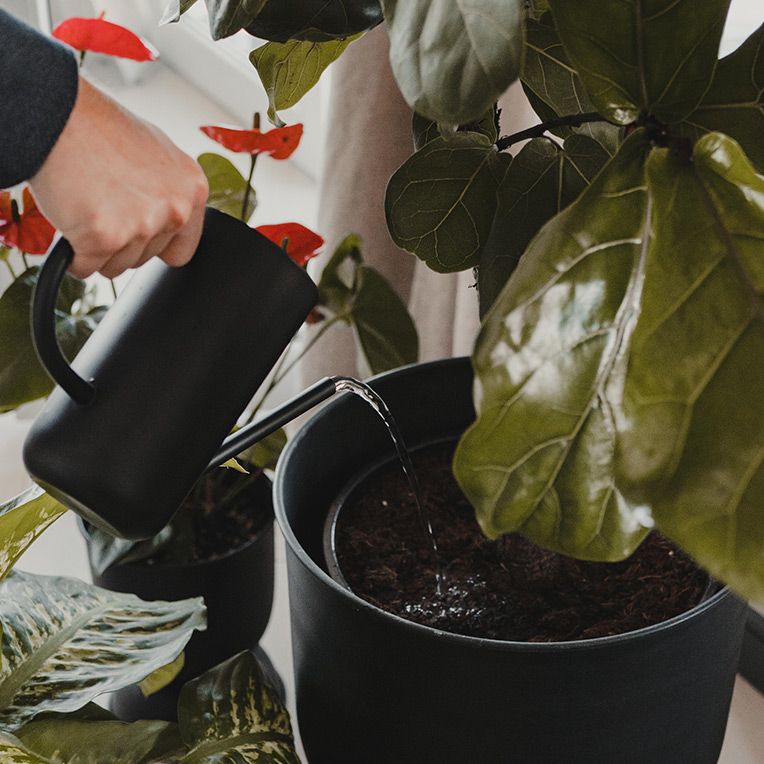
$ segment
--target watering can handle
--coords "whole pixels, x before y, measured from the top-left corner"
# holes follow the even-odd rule
[[[60,238],[46,259],[39,273],[33,296],[32,307],[32,334],[34,347],[41,363],[51,377],[77,404],[86,405],[93,401],[95,394],[94,385],[80,377],[72,368],[60,349],[56,336],[55,313],[59,289],[65,273],[75,255],[67,239]]]

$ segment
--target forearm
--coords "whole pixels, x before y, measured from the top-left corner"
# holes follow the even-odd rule
[[[39,170],[65,126],[76,100],[78,88],[78,67],[73,54],[57,42],[47,38],[0,10],[0,85],[3,95],[0,101],[0,188],[8,187],[30,178]]]

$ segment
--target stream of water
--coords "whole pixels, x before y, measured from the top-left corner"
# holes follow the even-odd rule
[[[350,392],[360,397],[372,407],[384,422],[393,443],[416,504],[419,518],[422,528],[428,539],[432,552],[436,576],[436,589],[438,597],[443,594],[444,575],[437,541],[428,512],[423,502],[419,481],[410,456],[399,428],[386,403],[373,389],[366,384],[352,378],[336,377],[335,384],[337,392]]]

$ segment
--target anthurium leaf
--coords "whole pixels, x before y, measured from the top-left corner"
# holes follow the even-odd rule
[[[719,131],[728,135],[740,144],[759,172],[764,172],[764,71],[764,23],[738,49],[719,61],[711,86],[700,105],[679,127],[681,132],[695,140],[708,131]]]
[[[549,0],[557,31],[597,110],[613,122],[624,125],[633,122],[641,111],[648,112],[664,123],[680,122],[695,110],[711,83],[730,0],[705,0],[701,3],[690,0],[625,0],[603,3],[598,0]]]
[[[160,26],[165,24],[178,22],[183,14],[193,6],[197,0],[171,0],[167,4],[159,23]]]
[[[431,141],[407,160],[392,177],[387,188],[385,205],[388,227],[395,243],[424,261],[429,267],[438,272],[451,272],[467,269],[476,265],[490,230],[496,206],[496,192],[511,160],[509,155],[497,153],[494,145],[486,136],[476,133],[458,133],[446,139],[441,137]]]
[[[576,199],[610,157],[606,150],[596,141],[583,135],[572,135],[565,141],[564,148],[547,138],[537,138],[525,145],[511,164],[498,190],[498,205],[491,230],[481,254],[478,275],[480,311],[482,316],[487,312],[515,269],[520,258],[533,237],[546,222]]]
[[[256,69],[269,98],[268,118],[277,125],[283,124],[277,115],[278,111],[294,106],[319,80],[325,69],[339,57],[351,43],[361,36],[357,35],[346,39],[327,42],[291,41],[284,43],[268,43],[252,51],[249,57],[252,64]]]
[[[243,208],[248,184],[246,179],[228,159],[215,153],[202,153],[197,159],[207,178],[209,187],[208,205],[236,218],[248,221],[256,208],[256,192],[250,185],[246,209]]]
[[[44,711],[64,712],[79,708],[97,696],[137,682],[156,669],[170,662],[182,649],[195,629],[204,629],[205,611],[201,598],[173,602],[144,602],[132,595],[107,591],[71,578],[37,576],[13,571],[0,586],[0,622],[3,634],[0,673],[0,729],[13,731]]]
[[[349,234],[340,243],[323,269],[318,285],[319,293],[319,304],[325,307],[335,315],[349,320],[349,315],[352,310],[356,287],[356,274],[358,266],[362,263],[361,246],[361,238],[354,234]]]
[[[248,32],[258,38],[282,43],[292,40],[302,40],[317,42],[344,39],[371,29],[383,20],[382,10],[378,0],[268,0],[264,8],[247,28]]]
[[[53,388],[53,383],[38,361],[32,341],[31,326],[31,299],[39,268],[32,267],[19,276],[6,290],[0,298],[0,402],[0,412],[11,410],[24,403],[46,396]],[[70,312],[75,302],[84,295],[85,288],[84,283],[67,275],[63,279],[56,306],[56,330],[58,341],[65,356],[71,360],[94,330],[103,313],[96,312],[74,316]]]
[[[160,550],[165,548],[174,535],[172,525],[167,525],[152,538],[140,541],[118,538],[98,528],[87,526],[88,540],[87,546],[90,564],[94,572],[101,576],[110,567],[117,564],[125,564],[150,558]]]
[[[390,40],[390,58],[394,74],[405,99],[416,112],[451,128],[479,119],[498,99],[518,76],[523,50],[523,0],[382,0]]]
[[[657,525],[713,574],[744,595],[759,600],[764,597],[764,528],[760,520],[764,493],[764,177],[756,174],[739,146],[725,135],[710,133],[695,145],[692,163],[680,163],[665,150],[656,151],[648,162],[648,186],[655,199],[654,240],[646,264],[642,312],[635,330],[624,395],[623,420],[619,422],[618,462],[620,483],[638,499],[650,502]]]
[[[240,454],[239,457],[253,466],[258,469],[264,469],[275,470],[280,455],[287,442],[287,436],[283,428],[279,428],[264,439],[256,443],[248,449]]]
[[[612,408],[618,401],[617,383],[638,304],[644,255],[650,232],[650,205],[644,186],[645,135],[640,131],[631,136],[578,200],[544,226],[528,248],[513,276],[484,321],[473,357],[477,419],[460,440],[454,460],[454,474],[476,510],[480,525],[490,537],[517,530],[545,547],[583,559],[619,560],[631,553],[647,533],[638,513],[626,502],[614,485],[615,428]]]
[[[182,760],[194,764],[220,764],[224,762],[256,762],[260,764],[299,764],[299,759],[295,751],[289,715],[275,691],[268,683],[262,670],[252,652],[246,651],[233,657],[185,685],[181,692],[178,707],[178,721],[182,738],[191,752]]]
[[[209,18],[211,36],[216,40],[231,36],[252,22],[263,9],[268,0],[205,0]]]
[[[360,350],[372,375],[418,361],[418,335],[412,319],[404,303],[386,279],[371,266],[360,265],[357,275],[357,291],[350,314]]]
[[[17,496],[10,500],[0,504],[0,580],[4,577],[23,553],[42,532],[65,512],[66,508],[38,486],[33,485]]]
[[[41,758],[29,760],[33,762],[41,761],[52,764],[140,764],[175,761],[184,750],[176,724],[163,721],[138,721],[131,724],[117,720],[85,719],[78,715],[54,714],[40,718],[26,725],[15,734],[25,748]]]
[[[179,674],[185,665],[185,653],[181,652],[171,662],[155,670],[137,684],[144,697],[148,697],[159,691],[170,684]]]

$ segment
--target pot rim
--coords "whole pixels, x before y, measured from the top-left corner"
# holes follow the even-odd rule
[[[342,396],[331,401],[310,419],[288,442],[279,460],[276,471],[273,494],[275,517],[287,544],[304,568],[354,608],[359,609],[379,620],[390,620],[399,627],[423,636],[463,645],[465,648],[534,653],[592,650],[648,638],[666,630],[676,628],[702,614],[733,594],[726,586],[685,612],[657,624],[619,634],[579,640],[548,642],[527,642],[484,638],[457,634],[410,621],[373,605],[339,584],[313,560],[297,538],[288,519],[285,509],[286,464],[316,423],[331,415],[331,411],[342,403]],[[463,356],[423,363],[411,364],[374,376],[367,381],[373,388],[375,382],[408,376],[416,369],[447,368],[469,362],[469,357]]]

